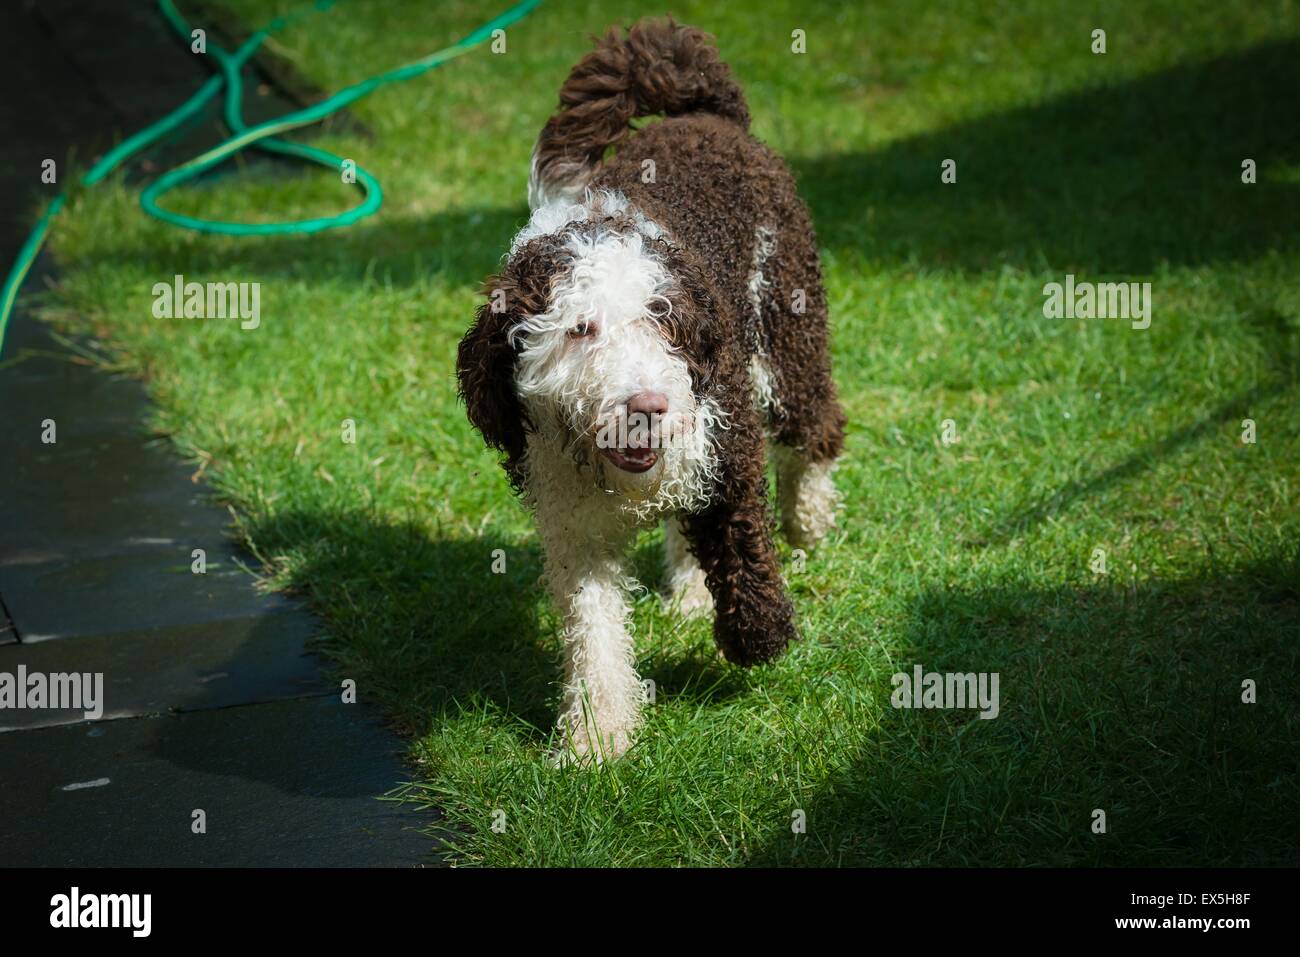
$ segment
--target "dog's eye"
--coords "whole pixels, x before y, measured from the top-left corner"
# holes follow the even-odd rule
[[[589,338],[596,334],[598,327],[596,323],[587,321],[583,321],[568,330],[566,334],[571,339]]]

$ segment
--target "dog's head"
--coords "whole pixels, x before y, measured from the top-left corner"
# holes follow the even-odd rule
[[[714,378],[719,344],[712,297],[698,268],[649,221],[628,212],[621,197],[605,195],[582,206],[542,207],[517,237],[504,270],[486,284],[487,299],[459,348],[458,376],[470,419],[489,444],[507,453],[506,467],[517,487],[524,488],[543,458],[563,462],[638,512],[687,507],[701,500],[716,468],[716,430],[726,426],[716,403],[706,397]]]

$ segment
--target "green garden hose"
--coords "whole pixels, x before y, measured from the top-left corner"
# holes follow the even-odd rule
[[[126,161],[194,116],[221,90],[225,90],[224,117],[232,135],[221,144],[167,172],[143,191],[139,202],[146,213],[173,225],[202,232],[246,236],[317,232],[329,228],[351,225],[379,210],[384,195],[377,179],[359,166],[355,166],[355,180],[365,196],[359,205],[333,216],[291,222],[249,224],[198,219],[162,209],[157,202],[163,194],[250,147],[343,170],[345,160],[322,149],[274,138],[280,133],[314,124],[383,86],[417,77],[480,45],[497,31],[525,17],[541,0],[523,0],[452,45],[406,65],[363,80],[310,107],[249,127],[242,121],[242,67],[267,37],[305,16],[330,9],[337,0],[317,0],[310,6],[274,20],[254,33],[233,54],[208,41],[207,50],[219,65],[220,73],[210,78],[191,98],[163,118],[123,141],[91,167],[81,180],[84,186],[94,186]],[[17,294],[48,235],[52,222],[65,205],[65,193],[54,198],[25,241],[0,293],[0,351]],[[158,0],[160,11],[174,31],[188,44],[192,31],[171,0]]]

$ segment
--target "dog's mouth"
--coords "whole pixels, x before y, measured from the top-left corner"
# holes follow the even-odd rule
[[[654,467],[658,460],[658,453],[652,448],[626,447],[624,448],[601,448],[599,451],[618,468],[623,471],[636,474],[644,473]]]
[[[619,470],[625,473],[640,475],[648,472],[658,464],[662,453],[665,429],[657,416],[647,421],[647,417],[639,413],[630,420],[625,410],[620,410],[614,414],[601,420],[601,426],[597,431],[595,443],[599,452]]]

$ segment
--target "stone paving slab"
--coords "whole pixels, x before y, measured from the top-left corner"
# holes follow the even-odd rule
[[[6,360],[17,360],[0,371],[0,455],[0,527],[4,533],[0,566],[113,556],[162,545],[173,545],[178,557],[204,547],[214,563],[220,550],[227,548],[227,514],[209,504],[205,487],[190,480],[195,469],[180,462],[163,438],[147,435],[143,427],[147,398],[141,383],[76,361],[77,356],[55,340],[46,325],[20,316],[14,316],[5,350]],[[44,421],[54,421],[57,440],[53,445],[41,442]]]
[[[311,616],[296,609],[280,613],[239,620],[79,638],[72,646],[53,642],[10,644],[0,647],[0,672],[17,676],[24,667],[26,674],[76,673],[103,676],[99,701],[103,720],[163,713],[223,708],[329,693],[321,671],[321,661],[308,651],[308,643],[320,633],[320,624]],[[0,709],[0,732],[86,721],[83,710]]]
[[[207,556],[210,563],[224,557],[225,563],[202,574],[192,573],[188,546],[154,546],[119,555],[0,566],[0,592],[22,643],[33,643],[92,635],[107,635],[212,622],[229,622],[293,607],[289,600],[277,594],[261,595],[253,588],[253,577],[234,565],[235,553]]]
[[[0,423],[0,435],[6,446],[39,438],[41,419],[52,418],[72,434],[91,436],[143,430],[141,418],[146,392],[139,382],[124,376],[108,374],[58,341],[49,327],[42,323],[14,324],[6,338],[6,365],[0,378],[0,400],[9,412]],[[49,382],[50,378],[57,379],[58,389],[46,389],[37,402],[24,402],[34,384]],[[49,271],[36,269],[29,279],[28,291],[38,290]]]
[[[228,515],[208,501],[208,490],[189,481],[189,471],[157,444],[129,435],[105,436],[73,449],[74,437],[63,435],[58,452],[29,441],[27,456],[15,460],[6,477],[0,477],[5,493],[0,500],[0,526],[5,529],[6,544],[0,567],[117,555],[164,546],[174,549],[162,566],[168,568],[197,548],[205,548],[211,565],[227,537]]]
[[[183,558],[187,565],[193,548],[204,548],[210,565],[218,561],[218,551],[224,546],[229,515],[207,501],[207,489],[191,483],[179,463],[162,461],[163,450],[150,448],[143,442],[121,437],[101,441],[97,455],[69,456],[65,470],[56,482],[43,482],[40,468],[14,466],[11,478],[0,480],[6,494],[0,504],[0,523],[7,539],[0,567],[116,555],[163,546],[175,548],[164,564],[169,568]],[[124,467],[132,452],[140,453],[134,471]],[[45,465],[32,456],[25,465]],[[85,488],[91,497],[76,495]]]
[[[368,717],[330,696],[155,718],[138,718],[0,734],[0,864],[11,866],[141,867],[170,866],[407,866],[436,862],[432,841],[409,830],[428,816],[375,798],[405,778],[393,750],[396,740]],[[194,810],[206,811],[207,834],[191,833]]]

